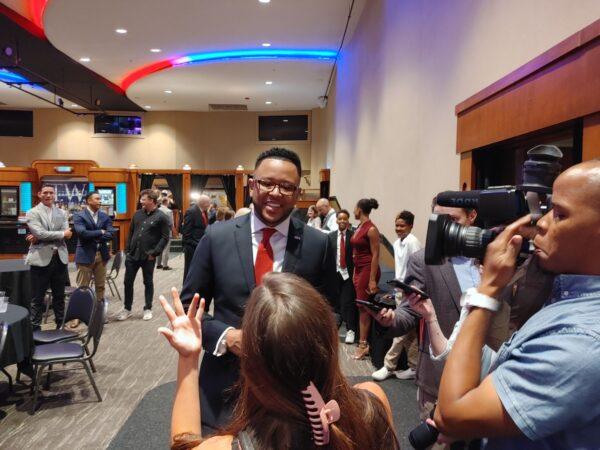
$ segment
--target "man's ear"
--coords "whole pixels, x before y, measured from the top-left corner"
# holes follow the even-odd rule
[[[472,209],[468,214],[468,218],[469,218],[471,224],[473,224],[477,218],[477,211],[476,209]]]

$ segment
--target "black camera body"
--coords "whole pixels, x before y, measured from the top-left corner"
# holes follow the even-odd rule
[[[563,155],[558,146],[538,145],[527,152],[529,158],[523,165],[523,184],[516,186],[506,186],[492,187],[486,190],[460,191],[446,191],[437,195],[437,204],[441,206],[476,209],[479,217],[483,220],[485,228],[463,226],[452,222],[449,216],[433,214],[429,220],[425,252],[425,262],[429,265],[441,265],[446,257],[463,256],[482,259],[488,244],[500,233],[503,227],[489,228],[511,222],[527,214],[531,214],[534,223],[552,208],[551,202],[552,184],[560,172],[561,166],[559,162]],[[523,250],[528,251],[529,244],[525,242]]]

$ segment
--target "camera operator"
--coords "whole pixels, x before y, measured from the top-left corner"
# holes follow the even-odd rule
[[[476,291],[469,291],[463,300],[471,308],[446,363],[441,382],[435,422],[442,433],[455,438],[490,437],[486,449],[578,448],[583,449],[597,448],[600,441],[600,396],[596,384],[600,376],[600,231],[600,161],[596,160],[577,165],[564,172],[555,180],[552,199],[553,209],[537,222],[538,234],[533,240],[541,268],[557,274],[551,296],[544,307],[534,315],[502,346],[492,367],[492,373],[480,382],[481,354],[493,313],[499,307],[498,296],[514,275],[516,258],[522,243],[521,230],[531,221],[529,216],[520,219],[509,226],[488,246],[481,283]]]
[[[455,323],[458,321],[460,312],[460,299],[462,292],[479,284],[479,268],[475,260],[462,257],[453,258],[438,266],[427,266],[424,261],[424,249],[410,255],[405,281],[426,292],[431,296],[441,330],[446,336],[450,336]],[[372,313],[373,317],[382,325],[390,328],[388,335],[393,337],[402,336],[416,328],[419,335],[419,354],[416,373],[417,394],[421,421],[429,417],[437,399],[439,383],[443,367],[442,363],[432,361],[429,355],[430,338],[426,325],[419,315],[406,302],[395,310],[383,310],[378,314]],[[447,214],[457,223],[467,226],[472,225],[478,215],[474,209],[468,209],[438,206],[434,197],[433,211],[438,214]]]

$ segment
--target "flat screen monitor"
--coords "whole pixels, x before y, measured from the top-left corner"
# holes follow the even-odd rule
[[[308,126],[308,115],[288,115],[286,116],[259,116],[259,141],[303,141],[308,140],[309,131]]]
[[[141,116],[130,116],[108,115],[101,114],[94,117],[94,134],[107,134],[130,135],[142,135],[142,120]]]
[[[29,137],[33,137],[33,111],[5,110],[0,110],[0,136]]]

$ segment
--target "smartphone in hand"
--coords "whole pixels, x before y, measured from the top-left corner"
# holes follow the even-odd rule
[[[423,291],[414,286],[408,284],[396,279],[387,282],[392,286],[401,290],[407,295],[416,294],[420,296],[424,299],[429,297],[429,295]]]

